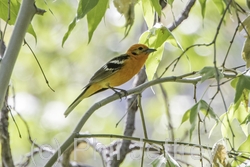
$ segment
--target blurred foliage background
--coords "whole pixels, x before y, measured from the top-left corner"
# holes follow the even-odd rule
[[[146,26],[143,17],[141,3],[137,3],[135,7],[135,21],[128,36],[123,41],[125,19],[116,9],[111,1],[104,18],[94,33],[92,41],[88,44],[88,32],[86,19],[80,20],[62,48],[62,39],[67,30],[69,24],[74,17],[77,6],[77,0],[69,1],[65,0],[55,1],[49,0],[45,1],[36,1],[37,6],[47,11],[44,16],[36,16],[31,23],[37,35],[37,43],[32,35],[27,34],[25,39],[35,53],[41,64],[51,86],[56,92],[51,91],[47,85],[37,64],[29,48],[25,44],[22,48],[15,67],[11,81],[11,85],[15,91],[11,91],[9,102],[28,124],[32,138],[38,144],[56,149],[67,137],[85,111],[94,103],[114,93],[110,90],[97,94],[83,101],[68,118],[64,118],[63,113],[67,107],[78,95],[96,70],[113,57],[125,52],[132,44],[137,43]],[[193,44],[211,42],[214,37],[221,15],[213,1],[208,0],[204,19],[202,18],[200,5],[197,1],[187,19],[176,29],[172,33],[184,49]],[[158,85],[151,88],[142,93],[142,102],[149,138],[170,141],[170,131],[167,126],[168,122],[162,93]],[[188,132],[190,125],[180,126],[182,114],[195,104],[193,97],[194,87],[190,84],[172,83],[163,83],[163,88],[167,91],[175,134],[176,141],[184,141],[189,142]],[[94,113],[83,128],[81,132],[113,134],[123,134],[124,120],[116,127],[115,126],[126,110],[126,101],[122,99],[114,102],[103,107]],[[164,76],[181,75],[193,71],[199,71],[205,66],[213,66],[213,47],[195,47],[187,52],[189,60],[185,57],[181,59],[174,71],[168,70]],[[21,132],[22,138],[20,138],[12,119],[10,121],[11,146],[15,162],[21,161],[24,155],[32,150],[31,144],[28,139],[27,130],[24,123],[17,114],[12,112]],[[235,15],[227,15],[219,32],[217,43],[217,50],[218,64],[222,63],[236,27],[237,23]],[[245,64],[241,57],[241,52],[244,40],[244,34],[238,32],[235,38],[226,63],[226,67],[231,68]],[[177,17],[186,5],[187,0],[174,1],[172,8],[168,5],[164,10],[164,15],[161,20],[166,27]],[[159,75],[174,59],[182,53],[180,49],[166,43],[164,49],[164,54],[157,71]],[[202,129],[202,142],[206,145],[211,146],[222,137],[219,128],[216,128],[209,139],[207,134],[216,121],[206,121],[206,129]],[[93,150],[84,151],[80,150],[76,160],[97,167],[102,161]],[[197,85],[197,99],[202,98],[209,101],[214,94],[217,88],[207,86],[216,81],[212,80]],[[227,82],[222,88],[226,102],[228,106],[233,102],[235,91]],[[218,116],[225,112],[221,98],[216,98],[211,105]],[[134,160],[135,153],[127,157],[122,166],[136,166],[140,165],[140,160]],[[143,135],[141,120],[138,112],[134,137],[139,137]],[[12,25],[8,26],[4,39],[7,45],[13,29]],[[37,165],[41,166],[49,155],[41,153],[44,159],[38,158],[33,159]],[[248,11],[245,0],[236,0],[244,9]],[[132,80],[120,87],[124,89],[131,89]],[[113,139],[97,139],[104,144],[110,143]],[[194,131],[191,143],[197,143],[198,138]],[[198,158],[191,163],[195,166],[200,163]],[[1,20],[1,31],[5,27],[5,22]],[[188,157],[177,155],[180,159],[184,160]],[[145,160],[149,163],[153,161],[152,157]],[[245,19],[246,15],[241,14],[240,18]],[[240,144],[245,138],[238,138]],[[187,147],[186,151],[192,149]]]

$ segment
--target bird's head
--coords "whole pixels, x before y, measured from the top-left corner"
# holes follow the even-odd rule
[[[135,56],[140,55],[147,55],[151,53],[156,51],[156,49],[152,49],[147,47],[146,45],[142,44],[135,44],[133,45],[128,49],[127,54]]]

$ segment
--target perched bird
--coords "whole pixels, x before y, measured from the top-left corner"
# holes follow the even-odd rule
[[[85,87],[83,91],[73,102],[67,109],[64,114],[65,116],[66,117],[83,99],[88,97],[99,92],[109,89],[116,91],[117,88],[113,88],[115,87],[123,84],[128,81],[135,75],[138,73],[145,63],[150,53],[151,53],[157,50],[155,49],[151,49],[146,46],[147,45],[139,44],[135,44],[130,47],[126,53],[114,58],[109,61],[96,72]]]

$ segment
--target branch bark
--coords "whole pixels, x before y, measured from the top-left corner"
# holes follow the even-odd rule
[[[14,164],[11,151],[10,142],[10,138],[8,129],[9,125],[9,119],[8,115],[9,113],[9,109],[6,103],[5,104],[1,111],[0,116],[0,131],[1,137],[0,135],[1,145],[1,152],[2,166],[5,167],[14,167]],[[8,90],[6,94],[5,100],[7,103],[8,97]]]

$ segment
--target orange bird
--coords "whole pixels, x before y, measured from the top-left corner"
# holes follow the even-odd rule
[[[83,91],[73,102],[67,109],[64,114],[65,118],[83,99],[88,97],[92,95],[110,88],[116,92],[117,88],[113,88],[115,87],[123,84],[128,81],[135,75],[138,73],[145,63],[150,53],[151,53],[157,50],[155,49],[151,49],[146,46],[147,45],[139,44],[135,44],[130,47],[126,53],[114,58],[109,61],[96,72],[85,87]]]

